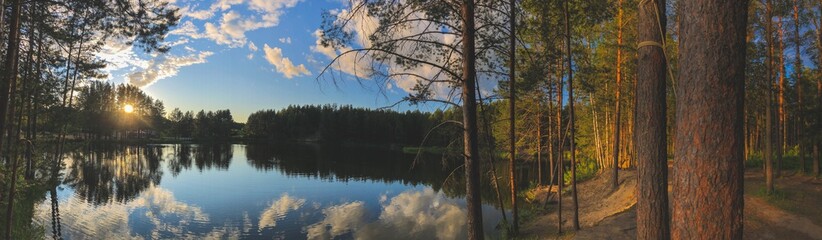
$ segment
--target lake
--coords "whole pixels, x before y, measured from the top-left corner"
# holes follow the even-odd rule
[[[364,147],[351,148],[310,145],[218,145],[161,145],[80,147],[67,153],[56,193],[60,232],[65,239],[463,239],[466,234],[466,217],[461,162],[444,160],[439,155],[414,161],[415,156],[382,148]],[[46,192],[43,201],[35,205],[34,222],[45,228],[47,238],[53,235],[52,195]],[[503,215],[492,205],[483,205],[484,228],[487,236],[497,239],[500,235],[496,227]]]

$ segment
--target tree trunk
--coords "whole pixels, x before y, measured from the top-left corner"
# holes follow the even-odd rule
[[[546,116],[549,119],[546,119],[548,134],[547,145],[548,143],[548,150],[547,154],[548,158],[548,179],[548,183],[552,182],[555,176],[554,171],[555,166],[554,155],[555,157],[554,149],[556,145],[555,140],[557,135],[555,134],[553,125],[551,117],[553,113],[553,96],[551,76],[549,75],[547,80],[549,88],[548,89],[548,112]]]
[[[666,14],[665,0],[657,0],[640,5],[637,28],[640,45],[638,50],[636,102],[635,111],[640,123],[634,124],[635,141],[634,145],[637,152],[638,176],[637,191],[639,195],[637,201],[637,239],[670,239],[667,176],[667,135],[666,102],[666,60],[663,47],[665,19]],[[655,43],[647,46],[646,43]]]
[[[482,220],[482,205],[480,191],[480,178],[478,144],[476,94],[476,72],[474,8],[474,0],[464,0],[461,9],[462,18],[464,22],[462,27],[463,35],[463,77],[462,82],[463,120],[464,150],[465,160],[466,188],[467,215],[468,239],[484,239]]]
[[[557,96],[558,100],[557,115],[557,136],[558,140],[557,159],[557,168],[558,202],[557,206],[558,226],[558,233],[562,234],[562,194],[564,186],[564,170],[563,161],[564,142],[565,138],[563,133],[562,122],[563,94],[562,77],[564,74],[564,68],[561,60],[558,63],[560,70],[557,79]]]
[[[794,22],[794,45],[795,55],[794,62],[795,84],[797,95],[797,107],[795,112],[797,120],[797,124],[796,128],[799,159],[803,173],[807,173],[807,168],[805,158],[805,151],[804,147],[803,131],[806,124],[803,119],[803,105],[802,82],[802,69],[803,69],[801,57],[801,46],[802,42],[800,34],[800,27],[801,23],[799,18],[800,8],[799,0],[794,0],[793,12]]]
[[[509,152],[509,183],[511,192],[512,210],[512,231],[515,236],[518,231],[518,219],[517,194],[515,161],[516,157],[516,134],[515,130],[516,122],[516,90],[515,81],[516,74],[515,70],[516,64],[516,0],[510,0],[509,4],[510,10],[510,34],[509,32],[510,38],[509,49],[510,53],[509,66]]]
[[[6,123],[7,119],[13,119],[13,110],[9,112],[9,105],[10,99],[14,94],[16,81],[18,73],[18,62],[19,44],[21,5],[20,0],[14,0],[11,6],[12,10],[11,15],[9,38],[6,52],[7,56],[6,62],[4,67],[7,73],[6,80],[7,82],[0,84],[0,132],[7,128]],[[8,174],[10,178],[9,188],[7,198],[8,199],[6,213],[6,228],[5,239],[11,239],[13,219],[13,210],[15,194],[15,189],[17,177],[17,158],[8,158],[11,162],[11,172]],[[0,140],[0,147],[2,147],[2,143]],[[11,156],[11,154],[6,155]]]
[[[772,4],[770,0],[767,0],[766,7],[766,40],[768,49],[767,64],[767,78],[766,83],[767,95],[765,119],[765,140],[764,138],[765,149],[764,158],[765,162],[764,166],[765,168],[766,188],[767,194],[772,194],[774,189],[773,180],[773,143],[773,111],[772,107],[773,103],[773,85],[774,57],[772,22]]]
[[[814,158],[813,165],[813,176],[815,177],[819,177],[820,171],[820,158],[819,149],[819,145],[818,143],[813,146],[813,160]]]
[[[621,52],[623,37],[622,27],[623,23],[622,24],[623,15],[622,0],[617,1],[618,6],[617,21],[617,42],[616,65],[616,74],[615,97],[615,105],[614,138],[613,156],[612,191],[615,191],[618,187],[619,154],[620,140],[620,120],[621,112],[620,105],[621,83],[621,65],[622,59]]]
[[[537,120],[536,118],[537,129],[536,133],[537,137],[537,166],[538,174],[537,179],[538,177],[537,183],[538,187],[543,185],[543,169],[542,160],[543,140],[542,129],[543,131],[542,124],[542,107],[541,103],[543,98],[540,92],[537,102],[538,106],[537,107]]]
[[[17,80],[17,69],[19,49],[19,37],[20,31],[19,27],[20,17],[20,11],[19,0],[15,0],[11,5],[12,9],[9,34],[4,67],[6,71],[6,76],[4,76],[3,82],[0,82],[0,133],[6,130],[7,117],[9,106],[12,88]],[[3,138],[0,136],[0,149],[3,145]],[[0,23],[4,22],[0,19]],[[2,37],[2,33],[0,33],[0,37]],[[4,14],[0,14],[1,17]]]
[[[776,153],[776,171],[775,177],[780,177],[783,169],[783,157],[786,146],[786,122],[785,99],[784,91],[785,85],[785,74],[784,51],[784,30],[782,26],[782,17],[777,17],[778,36],[776,40],[778,44],[777,58],[779,62],[778,65],[778,84],[777,88],[778,94],[778,115],[776,144],[777,148]]]
[[[574,230],[580,230],[578,208],[578,201],[576,181],[576,166],[577,164],[575,156],[576,155],[575,148],[575,128],[574,124],[575,120],[574,108],[573,85],[573,76],[572,59],[571,42],[570,21],[568,1],[571,0],[564,0],[565,28],[565,44],[567,57],[568,79],[567,78],[568,86],[569,122],[570,133],[569,134],[570,156],[571,185],[573,216],[572,222]]]
[[[687,0],[679,3],[681,13],[680,60],[680,68],[677,87],[675,154],[677,159],[674,165],[672,239],[743,239],[743,181],[744,173],[742,121],[743,117],[746,46],[745,42],[748,0],[715,1],[711,0]]]

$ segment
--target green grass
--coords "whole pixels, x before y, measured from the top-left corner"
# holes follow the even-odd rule
[[[592,161],[583,161],[576,165],[576,178],[577,182],[585,181],[593,178],[597,174],[598,170],[596,164]],[[565,184],[571,184],[571,170],[564,172],[564,180]]]
[[[794,171],[798,171],[802,170],[802,166],[796,149],[790,149],[783,155],[782,166],[782,170]],[[762,169],[765,163],[763,154],[759,153],[750,154],[745,162],[746,169]],[[805,156],[805,166],[809,169],[811,168],[812,160],[810,156]],[[776,159],[775,155],[772,159],[774,162],[774,167],[777,167]]]
[[[764,187],[758,187],[753,193],[754,196],[759,197],[765,200],[770,204],[784,210],[792,211],[792,212],[797,210],[791,200],[794,194],[794,193],[784,190],[776,189],[770,194],[767,193],[767,189]]]

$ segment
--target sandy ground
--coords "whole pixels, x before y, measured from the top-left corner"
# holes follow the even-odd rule
[[[604,220],[631,209],[636,202],[636,179],[634,171],[620,171],[620,186],[617,191],[611,191],[610,178],[610,174],[601,174],[590,180],[579,183],[577,187],[579,191],[578,197],[579,203],[580,224],[583,229],[591,228]],[[521,230],[521,235],[528,237],[535,237],[547,239],[553,239],[558,238],[557,229],[557,225],[556,204],[549,204],[550,213],[538,217],[526,224]],[[569,232],[572,228],[571,221],[572,217],[571,198],[569,193],[563,196],[563,230]],[[544,187],[536,192],[537,199],[545,199],[547,191]],[[543,204],[538,201],[533,204]]]
[[[577,233],[572,232],[570,218],[572,213],[570,194],[563,195],[563,229],[565,233],[561,235],[557,234],[556,204],[549,204],[550,211],[523,225],[520,236],[525,239],[636,239],[636,213],[633,206],[636,202],[636,183],[634,171],[620,171],[620,188],[614,192],[610,191],[609,173],[602,175],[578,185],[580,205],[580,222],[582,229]],[[776,186],[786,196],[777,203],[773,203],[754,194],[762,187],[762,173],[753,171],[746,173],[745,217],[744,239],[822,239],[822,187],[822,180],[798,175],[788,175],[776,180]],[[537,192],[537,199],[544,199],[547,191],[543,189]]]

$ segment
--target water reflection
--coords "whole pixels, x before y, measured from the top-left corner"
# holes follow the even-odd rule
[[[383,203],[379,218],[374,221],[369,221],[368,212],[363,202],[357,201],[328,207],[322,210],[325,216],[323,220],[307,227],[307,239],[333,239],[340,236],[349,235],[356,239],[463,239],[467,238],[465,202],[457,199],[447,198],[444,194],[435,192],[429,188],[421,191],[413,190],[406,191]],[[485,206],[486,229],[492,229],[502,214],[498,212]]]
[[[451,170],[455,169],[459,164],[455,161],[442,161],[436,156],[422,156],[427,159],[413,163],[414,156],[390,149],[371,147],[347,148],[335,146],[301,145],[247,145],[246,152],[249,164],[261,170],[276,170],[287,176],[308,177],[337,181],[381,181],[387,183],[399,182],[412,185],[423,184],[430,185],[436,189],[440,189],[443,180]]]
[[[120,147],[88,148],[70,153],[67,159],[65,177],[63,184],[75,189],[76,193],[85,200],[98,205],[106,203],[112,199],[122,203],[131,200],[137,195],[152,184],[159,184],[163,174],[159,162],[161,149],[156,147],[132,147],[122,146]]]
[[[67,154],[63,176],[58,193],[63,225],[63,236],[67,239],[288,239],[382,239],[386,238],[437,239],[465,238],[465,202],[461,199],[462,185],[456,176],[447,184],[445,178],[459,164],[444,162],[437,158],[421,161],[412,169],[413,156],[378,148],[345,148],[310,145],[159,145],[83,147]],[[35,220],[50,230],[50,203],[46,201],[37,204]],[[499,212],[486,204],[484,211],[486,230],[492,233],[500,217]]]
[[[165,189],[152,186],[138,197],[124,204],[114,204],[96,205],[77,197],[70,198],[60,203],[61,216],[64,224],[63,229],[63,235],[69,239],[123,239],[127,238],[144,239],[136,235],[149,236],[184,236],[184,230],[192,225],[202,224],[210,221],[209,216],[198,207],[178,201],[171,192]],[[49,205],[41,204],[37,210],[39,220],[47,220],[50,209]],[[144,229],[149,230],[139,235],[137,231]],[[139,226],[148,224],[152,226]]]
[[[307,199],[299,199],[291,197],[287,194],[283,194],[279,199],[275,201],[264,211],[260,214],[258,227],[261,232],[264,228],[276,227],[277,220],[282,220],[287,215],[289,211],[295,211],[301,208],[305,203]]]

